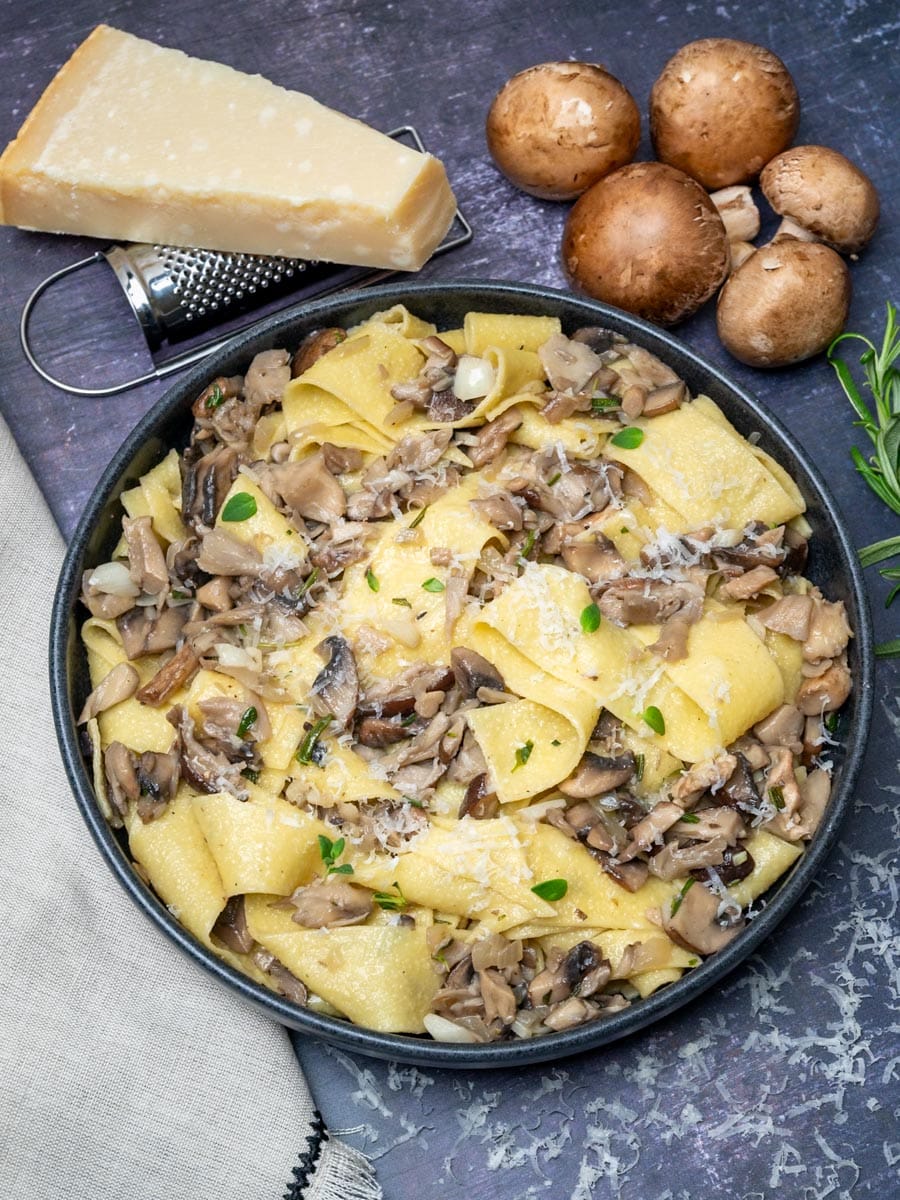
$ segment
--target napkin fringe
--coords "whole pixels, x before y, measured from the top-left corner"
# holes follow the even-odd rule
[[[371,1163],[362,1153],[340,1141],[332,1140],[320,1113],[316,1109],[310,1132],[307,1136],[307,1149],[300,1154],[300,1161],[293,1169],[294,1180],[282,1200],[383,1200],[383,1191],[378,1183]]]

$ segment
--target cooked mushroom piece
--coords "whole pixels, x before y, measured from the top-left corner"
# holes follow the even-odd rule
[[[308,992],[304,984],[295,976],[273,955],[261,947],[257,947],[253,952],[253,960],[256,965],[273,979],[276,985],[278,992],[299,1005],[305,1006],[308,999]]]
[[[111,561],[87,570],[83,573],[81,599],[92,615],[101,619],[115,619],[131,609],[140,593],[140,589],[131,578],[127,564],[121,561]]]
[[[465,699],[475,699],[480,689],[486,688],[501,692],[505,691],[505,681],[496,667],[480,654],[466,647],[456,647],[451,650],[451,666],[456,683]]]
[[[231,897],[211,930],[211,936],[236,953],[245,954],[250,952],[254,945],[254,940],[249,930],[246,919],[244,895]]]
[[[340,635],[332,635],[317,645],[316,652],[326,661],[326,665],[317,675],[310,690],[314,706],[320,716],[330,716],[342,728],[348,727],[356,711],[359,692],[359,683],[355,659],[349,643]]]
[[[687,400],[688,396],[686,385],[680,380],[656,388],[647,395],[642,406],[642,415],[649,418],[662,415],[676,410]]]
[[[803,645],[803,657],[806,662],[837,658],[845,649],[852,634],[847,618],[843,601],[827,602],[820,595],[815,594],[808,633]]]
[[[664,905],[661,913],[663,928],[672,940],[685,949],[706,956],[722,949],[734,939],[743,927],[743,921],[727,926],[721,925],[717,920],[720,900],[703,885],[691,879],[671,904]]]
[[[752,767],[746,756],[732,747],[735,766],[731,773],[712,798],[717,804],[730,805],[750,811],[758,810],[761,799],[754,777]]]
[[[562,546],[561,555],[567,567],[580,574],[591,583],[598,583],[622,578],[628,572],[628,565],[612,541],[601,533],[596,533],[590,542],[575,541]]]
[[[157,707],[164,703],[175,691],[189,680],[199,668],[201,662],[190,643],[186,641],[182,646],[156,673],[151,679],[136,692],[136,698],[143,704]]]
[[[558,785],[560,792],[569,797],[583,799],[605,794],[625,785],[632,779],[635,769],[635,758],[631,751],[616,757],[606,757],[587,751],[575,771]]]
[[[850,693],[852,682],[851,673],[844,660],[837,660],[820,675],[804,679],[798,689],[796,700],[797,706],[804,715],[813,716],[835,711],[843,705]]]
[[[329,524],[342,517],[346,509],[346,496],[342,487],[325,465],[323,454],[319,450],[301,461],[272,464],[268,466],[266,473],[276,491],[287,505],[302,517]]]
[[[471,780],[468,785],[457,816],[461,819],[468,816],[476,820],[490,819],[496,816],[499,810],[499,802],[496,792],[491,790],[486,772],[482,772]]]
[[[136,772],[139,790],[137,801],[137,811],[141,820],[146,823],[160,816],[176,792],[180,777],[180,757],[177,752],[161,753],[147,751],[140,754],[137,759]]]
[[[344,329],[337,327],[331,327],[322,329],[314,330],[305,337],[291,360],[291,376],[295,378],[303,374],[320,358],[345,340],[347,335]]]
[[[346,881],[334,878],[318,879],[311,884],[297,888],[283,905],[294,909],[291,919],[307,928],[339,927],[360,924],[367,919],[373,908],[372,892],[367,889]]]
[[[776,601],[758,614],[758,619],[767,628],[786,635],[797,641],[805,642],[808,635],[812,614],[812,599],[809,595],[789,594]]]
[[[137,670],[128,663],[119,663],[110,671],[90,693],[78,718],[77,724],[82,724],[118,703],[131,697],[137,689],[140,681]]]
[[[802,742],[804,724],[804,716],[794,704],[783,704],[754,726],[753,731],[759,741],[768,746],[787,746],[798,751]]]
[[[140,590],[149,595],[157,595],[169,585],[169,576],[163,550],[153,530],[151,518],[147,516],[133,518],[123,517],[122,527],[128,552],[131,577]]]
[[[242,460],[240,452],[233,446],[218,445],[206,454],[201,454],[201,446],[189,447],[182,458],[182,517],[190,529],[196,532],[212,528],[225,497],[236,477]]]
[[[122,817],[127,816],[129,802],[136,802],[140,794],[140,786],[137,774],[137,759],[133,752],[121,742],[113,741],[106,748],[103,755],[104,771],[109,788],[109,793],[115,811]]]
[[[522,425],[523,415],[518,406],[513,406],[504,411],[501,415],[483,425],[475,436],[475,444],[466,448],[469,457],[475,468],[479,469],[499,457],[513,433]]]

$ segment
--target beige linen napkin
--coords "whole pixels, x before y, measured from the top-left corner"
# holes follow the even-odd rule
[[[59,757],[50,713],[47,668],[48,619],[64,546],[53,520],[2,419],[0,419],[0,706],[3,716],[0,816],[0,1196],[25,1200],[62,1196],[75,1200],[310,1200],[374,1200],[382,1195],[365,1158],[324,1133],[286,1031],[206,976],[141,915],[115,881],[82,823]]]

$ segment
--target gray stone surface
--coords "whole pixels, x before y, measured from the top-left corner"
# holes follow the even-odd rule
[[[327,1120],[376,1160],[387,1200],[620,1197],[624,1200],[893,1198],[900,1195],[900,1074],[897,846],[899,714],[896,665],[881,663],[871,744],[852,813],[835,852],[798,908],[773,937],[718,989],[649,1030],[603,1050],[555,1065],[490,1074],[426,1071],[356,1058],[298,1039],[298,1050]],[[899,299],[896,148],[898,9],[890,0],[813,0],[808,4],[642,0],[620,5],[502,0],[376,3],[359,0],[261,0],[253,5],[195,0],[49,0],[0,0],[0,144],[12,136],[53,71],[99,20],[267,76],[385,129],[412,120],[446,163],[461,204],[476,229],[472,244],[423,270],[424,279],[511,279],[565,287],[558,252],[567,206],[539,202],[513,189],[490,165],[483,137],[484,116],[495,90],[516,70],[550,58],[599,60],[630,88],[644,113],[650,86],[667,58],[684,42],[703,36],[733,36],[766,44],[786,61],[799,87],[804,111],[797,141],[834,145],[868,170],[883,198],[883,220],[875,241],[852,266],[854,294],[849,326],[880,337],[886,299]],[[17,321],[23,302],[39,278],[95,249],[89,242],[2,229],[0,233],[0,404],[65,533],[70,533],[103,466],[135,421],[165,389],[157,383],[105,400],[75,400],[41,382],[18,350]],[[711,305],[679,334],[778,413],[830,481],[858,546],[898,532],[898,520],[869,493],[852,469],[848,449],[860,439],[831,369],[822,358],[782,372],[760,373],[731,361],[716,339]],[[98,266],[43,302],[37,327],[43,352],[61,375],[106,383],[147,367],[142,341],[106,268]],[[896,636],[896,610],[885,612],[886,584],[869,571],[876,639]],[[645,121],[640,157],[651,156]]]

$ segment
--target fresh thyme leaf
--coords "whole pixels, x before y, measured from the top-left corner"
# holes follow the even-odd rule
[[[555,738],[551,740],[551,745],[557,747],[561,745],[561,741]]]
[[[678,893],[672,900],[671,905],[670,915],[674,917],[681,905],[688,891],[696,881],[693,877],[689,877]]]
[[[617,409],[621,406],[621,400],[614,396],[608,396],[597,394],[591,397],[591,403],[592,411],[596,413],[609,411]]]
[[[556,901],[563,898],[566,894],[568,889],[568,884],[566,880],[561,878],[556,878],[543,881],[533,886],[530,890],[540,898],[549,901]]]
[[[299,586],[296,593],[298,599],[305,595],[318,579],[319,571],[319,567],[314,567],[310,574]]]
[[[380,588],[380,582],[370,566],[366,571],[366,581],[371,591],[377,593]]]
[[[313,761],[313,756],[320,737],[333,718],[329,715],[316,721],[305,735],[295,756],[301,764],[308,764]]]
[[[665,720],[659,708],[651,705],[642,713],[642,718],[647,725],[655,732],[660,735],[664,734],[666,729]]]
[[[429,506],[427,505],[420,509],[408,526],[409,529],[414,529],[421,523],[424,518]]]
[[[587,633],[593,633],[600,627],[601,621],[601,614],[599,608],[596,603],[591,603],[583,609],[580,615],[580,621],[581,629]]]
[[[785,808],[785,800],[782,787],[778,786],[774,786],[768,789],[768,795],[771,802],[776,809],[780,811]]]
[[[205,400],[204,407],[208,412],[216,409],[224,402],[225,398],[224,394],[218,384],[214,384],[211,389],[209,394]]]
[[[348,875],[353,874],[353,866],[348,863],[336,865],[337,861],[344,851],[346,843],[343,836],[333,841],[325,835],[320,834],[317,838],[320,856],[326,868],[326,874]]]
[[[533,549],[536,541],[536,530],[531,528],[528,532],[522,544],[519,556],[519,561],[525,561]]]
[[[835,733],[839,724],[839,715],[836,711],[832,711],[825,716],[824,721],[825,729],[831,734]]]
[[[392,604],[399,606],[410,608],[412,607],[410,601],[403,597],[393,597],[392,600]]]
[[[547,480],[548,486],[552,486],[558,482],[561,477],[561,472],[556,472],[552,477]]]
[[[695,813],[687,812],[679,819],[684,823],[693,824],[699,823],[700,819]]]
[[[534,748],[534,742],[530,739],[515,749],[515,765],[512,769],[513,772],[526,764],[530,757]]]
[[[616,433],[610,440],[612,445],[624,449],[635,449],[640,446],[644,438],[644,430],[634,426],[629,426]]]
[[[635,769],[634,773],[636,779],[639,783],[643,778],[646,760],[644,753],[639,753],[635,755]]]
[[[425,590],[431,593],[439,593],[445,591],[445,584],[433,576],[423,582],[421,586]]]
[[[354,870],[352,864],[346,863],[339,866],[329,866],[326,873],[328,874],[347,875],[353,874]]]
[[[259,782],[260,775],[260,771],[250,767],[246,767],[241,772],[241,776],[247,779],[251,782],[255,784]]]
[[[227,522],[239,522],[249,519],[257,513],[257,501],[251,494],[244,492],[233,494],[226,503],[221,513],[221,520]]]
[[[237,730],[237,736],[242,739],[246,737],[251,727],[257,720],[258,714],[257,710],[254,706],[250,706],[242,714]]]
[[[396,894],[387,892],[374,892],[373,899],[383,911],[397,911],[406,907],[408,902],[403,895],[398,883],[394,882],[392,886],[396,889]]]

